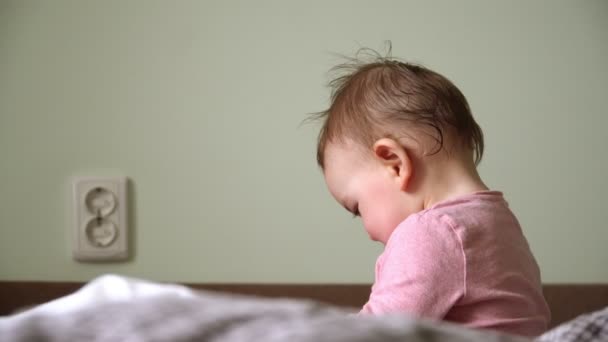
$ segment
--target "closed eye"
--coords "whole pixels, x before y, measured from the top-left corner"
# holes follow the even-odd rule
[[[353,219],[361,215],[360,214],[358,208],[358,204],[355,204],[355,205],[352,209],[347,206],[348,205],[343,204],[343,207],[349,212],[353,215]]]
[[[351,212],[353,213],[353,218],[359,217],[360,215],[360,213],[358,209],[358,203],[352,210]]]

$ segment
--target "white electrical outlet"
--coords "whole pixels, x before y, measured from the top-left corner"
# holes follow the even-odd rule
[[[72,250],[73,258],[80,261],[111,261],[128,259],[127,194],[127,177],[112,177],[104,178],[80,177],[73,180],[73,204],[74,220]]]

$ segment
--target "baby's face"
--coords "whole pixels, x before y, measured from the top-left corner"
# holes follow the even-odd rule
[[[350,212],[362,218],[364,226],[371,239],[386,244],[392,232],[409,214],[406,210],[407,206],[404,202],[404,196],[397,183],[390,177],[390,173],[378,162],[374,159],[370,149],[369,156],[351,142],[342,144],[328,144],[325,153],[325,167],[324,174],[326,183],[331,194],[338,202]]]

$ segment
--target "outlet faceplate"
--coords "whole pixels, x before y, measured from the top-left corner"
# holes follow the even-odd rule
[[[73,258],[79,261],[111,261],[124,260],[128,258],[127,196],[127,177],[109,177],[103,178],[85,177],[73,178],[72,186],[73,190],[73,207],[74,217],[72,251]]]

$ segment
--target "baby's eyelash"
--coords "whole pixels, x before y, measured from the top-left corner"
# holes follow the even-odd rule
[[[359,217],[360,215],[358,208],[358,203],[353,209],[353,218]]]

